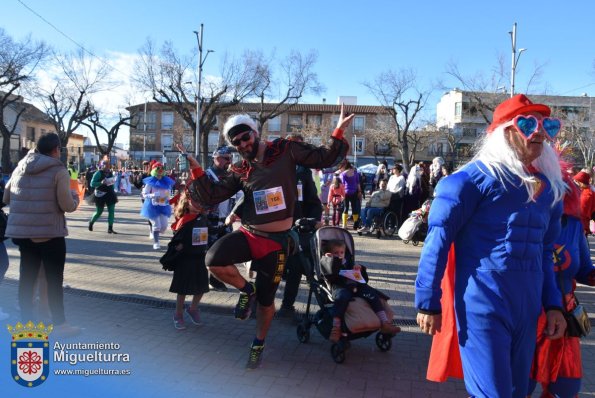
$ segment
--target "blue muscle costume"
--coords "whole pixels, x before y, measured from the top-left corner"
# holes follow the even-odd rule
[[[535,344],[536,324],[543,305],[546,309],[561,308],[562,302],[553,274],[552,253],[553,244],[560,231],[561,202],[552,207],[554,198],[549,181],[541,173],[534,174],[540,182],[534,201],[530,201],[527,191],[518,177],[510,175],[514,183],[502,182],[479,160],[468,164],[456,173],[440,180],[429,216],[429,231],[422,251],[416,283],[415,305],[422,314],[441,314],[441,281],[443,277],[450,247],[454,242],[456,262],[454,297],[458,338],[466,387],[471,396],[488,397],[525,397]]]

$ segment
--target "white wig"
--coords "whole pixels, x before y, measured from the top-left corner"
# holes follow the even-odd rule
[[[505,185],[505,181],[509,183],[514,183],[514,176],[518,176],[521,180],[521,184],[526,188],[529,195],[529,201],[535,201],[537,182],[535,178],[526,168],[519,158],[516,152],[510,145],[505,136],[505,127],[499,126],[493,132],[486,134],[478,144],[478,149],[477,153],[471,161],[479,160],[486,166],[495,177]],[[544,141],[542,154],[536,159],[531,164],[536,170],[545,175],[551,184],[554,196],[554,201],[551,206],[561,200],[566,190],[566,185],[562,178],[558,157],[556,153],[546,140]]]
[[[246,114],[236,114],[230,116],[227,120],[223,128],[223,134],[227,142],[231,145],[231,139],[228,134],[231,129],[236,126],[242,124],[246,125],[252,129],[258,137],[259,133],[257,124],[251,116]]]
[[[420,175],[420,170],[419,166],[416,164],[411,167],[411,168],[406,181],[406,187],[407,191],[409,194],[413,194],[415,186],[419,183]]]

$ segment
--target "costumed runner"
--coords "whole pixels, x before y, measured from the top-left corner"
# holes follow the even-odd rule
[[[91,188],[94,188],[94,201],[96,208],[96,210],[89,223],[88,230],[93,231],[94,224],[103,212],[105,205],[108,209],[108,233],[112,234],[116,234],[113,228],[115,217],[115,206],[118,201],[114,188],[115,179],[111,167],[109,160],[104,160],[99,163],[99,170],[95,172],[90,184]]]
[[[353,118],[353,114],[344,118],[343,106],[338,123],[328,146],[315,147],[309,144],[281,139],[270,142],[260,140],[257,125],[249,115],[233,115],[225,123],[223,131],[225,137],[240,153],[242,160],[231,167],[231,171],[220,177],[219,183],[213,183],[199,167],[191,170],[196,179],[188,186],[191,199],[207,205],[214,205],[230,197],[240,190],[244,191],[244,203],[241,216],[242,228],[220,238],[207,252],[206,263],[210,271],[219,279],[239,289],[241,293],[234,315],[239,319],[248,319],[254,302],[258,303],[256,312],[257,328],[246,367],[255,368],[259,366],[266,336],[275,312],[274,300],[276,291],[283,273],[290,243],[289,238],[295,204],[298,198],[296,172],[296,165],[314,168],[330,167],[343,159],[348,150],[348,145],[342,134]],[[256,283],[247,282],[234,265],[252,260],[251,268],[257,272]]]
[[[552,260],[553,245],[560,231],[561,201],[566,187],[561,175],[556,153],[546,141],[553,139],[560,130],[560,120],[550,118],[550,107],[534,103],[521,94],[505,101],[496,108],[493,121],[475,158],[450,176],[439,181],[429,217],[429,231],[422,251],[416,283],[415,304],[418,310],[417,321],[423,331],[435,336],[428,366],[428,380],[443,381],[449,376],[463,376],[468,393],[474,397],[526,398],[535,342],[537,321],[543,305],[548,316],[545,332],[550,339],[560,338],[567,327],[562,312],[562,297],[556,285]]]
[[[571,313],[576,310],[579,304],[574,294],[577,282],[591,286],[595,286],[595,269],[590,256],[590,252],[581,221],[580,190],[569,172],[573,169],[568,163],[561,161],[561,169],[568,187],[564,200],[564,213],[562,217],[562,230],[554,246],[554,270],[559,287],[564,296],[563,301],[567,311]],[[541,383],[543,392],[542,397],[576,397],[580,391],[583,374],[580,345],[580,339],[578,331],[568,327],[564,337],[557,340],[549,340],[544,332],[546,325],[545,313],[542,313],[538,321],[537,334],[537,341],[528,396],[533,392],[537,382]]]
[[[169,200],[171,190],[175,182],[170,178],[164,175],[164,169],[163,164],[159,162],[154,162],[151,167],[151,176],[144,179],[142,183],[146,184],[143,188],[142,195],[144,200],[140,214],[151,222],[152,226],[153,246],[154,251],[160,249],[159,235],[167,230],[168,224],[168,220],[172,212]]]

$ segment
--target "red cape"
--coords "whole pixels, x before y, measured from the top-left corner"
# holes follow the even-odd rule
[[[442,295],[441,301],[442,313],[442,323],[441,330],[434,335],[429,360],[426,378],[431,381],[440,382],[444,382],[450,377],[463,379],[463,372],[459,349],[454,304],[455,260],[455,252],[453,244],[449,252],[447,264],[444,276],[441,283]]]

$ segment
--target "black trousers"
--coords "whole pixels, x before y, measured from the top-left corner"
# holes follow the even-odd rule
[[[285,286],[282,303],[282,308],[292,308],[297,298],[302,277],[302,275],[311,275],[313,271],[313,267],[311,257],[311,248],[310,244],[313,233],[300,233],[299,235],[301,250],[297,253],[288,257],[286,268],[285,281]]]
[[[27,322],[30,320],[37,324],[37,320],[33,319],[33,291],[42,262],[44,267],[48,288],[48,300],[54,326],[66,323],[63,299],[63,282],[66,253],[66,245],[64,236],[37,243],[29,239],[13,239],[13,242],[18,246],[21,255],[20,264],[20,272],[19,289],[18,294],[21,311],[22,322]]]

